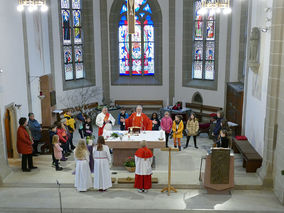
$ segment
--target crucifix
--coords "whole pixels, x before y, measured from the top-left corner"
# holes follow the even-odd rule
[[[135,32],[135,0],[128,0],[127,3],[127,12],[128,28],[128,33],[130,34],[134,34]]]

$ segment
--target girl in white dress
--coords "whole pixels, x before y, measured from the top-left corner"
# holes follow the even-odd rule
[[[100,191],[105,191],[109,188],[112,187],[111,175],[110,171],[111,157],[110,153],[109,148],[106,144],[105,146],[105,141],[103,136],[99,136],[97,141],[97,145],[95,146],[93,150],[94,164],[94,188],[99,190]]]
[[[92,187],[92,180],[91,173],[89,165],[89,156],[90,154],[87,148],[85,140],[79,140],[78,144],[75,150],[76,169],[75,172],[75,188],[77,188],[77,191],[81,191],[79,192],[86,191]]]

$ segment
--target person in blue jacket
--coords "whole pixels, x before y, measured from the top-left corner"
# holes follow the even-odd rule
[[[121,131],[125,130],[125,122],[121,122],[121,118],[127,119],[129,116],[127,112],[126,114],[126,109],[125,108],[121,108],[120,113],[118,116],[118,124],[120,125],[120,129]]]
[[[221,127],[222,129],[221,123],[224,118],[224,114],[223,111],[218,111],[217,114],[217,118],[215,127],[213,131],[213,133],[212,133],[215,138],[216,142],[217,141],[220,133]]]
[[[42,128],[38,121],[34,118],[34,114],[33,113],[29,113],[28,116],[29,117],[28,126],[32,136],[34,142],[32,146],[33,146],[33,154],[35,157],[38,153],[39,155],[38,149],[38,145],[40,141],[42,136],[41,133],[42,132]]]

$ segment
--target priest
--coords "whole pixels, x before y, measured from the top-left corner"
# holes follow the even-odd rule
[[[99,129],[98,132],[98,136],[102,136],[105,131],[110,131],[112,130],[112,126],[115,124],[115,120],[111,114],[109,113],[108,112],[108,108],[104,106],[101,113],[97,115],[96,120],[96,125],[97,125]]]
[[[136,112],[131,114],[132,115],[128,118],[127,119],[121,118],[120,122],[125,122],[125,126],[126,130],[130,127],[140,127],[142,131],[143,130],[152,130],[152,121],[145,115],[147,114],[142,113],[142,109],[143,109],[141,105],[138,105],[136,108]]]

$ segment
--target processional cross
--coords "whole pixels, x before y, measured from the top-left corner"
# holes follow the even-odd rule
[[[128,28],[128,33],[130,34],[134,34],[135,32],[135,0],[128,0],[127,3],[127,12]]]

